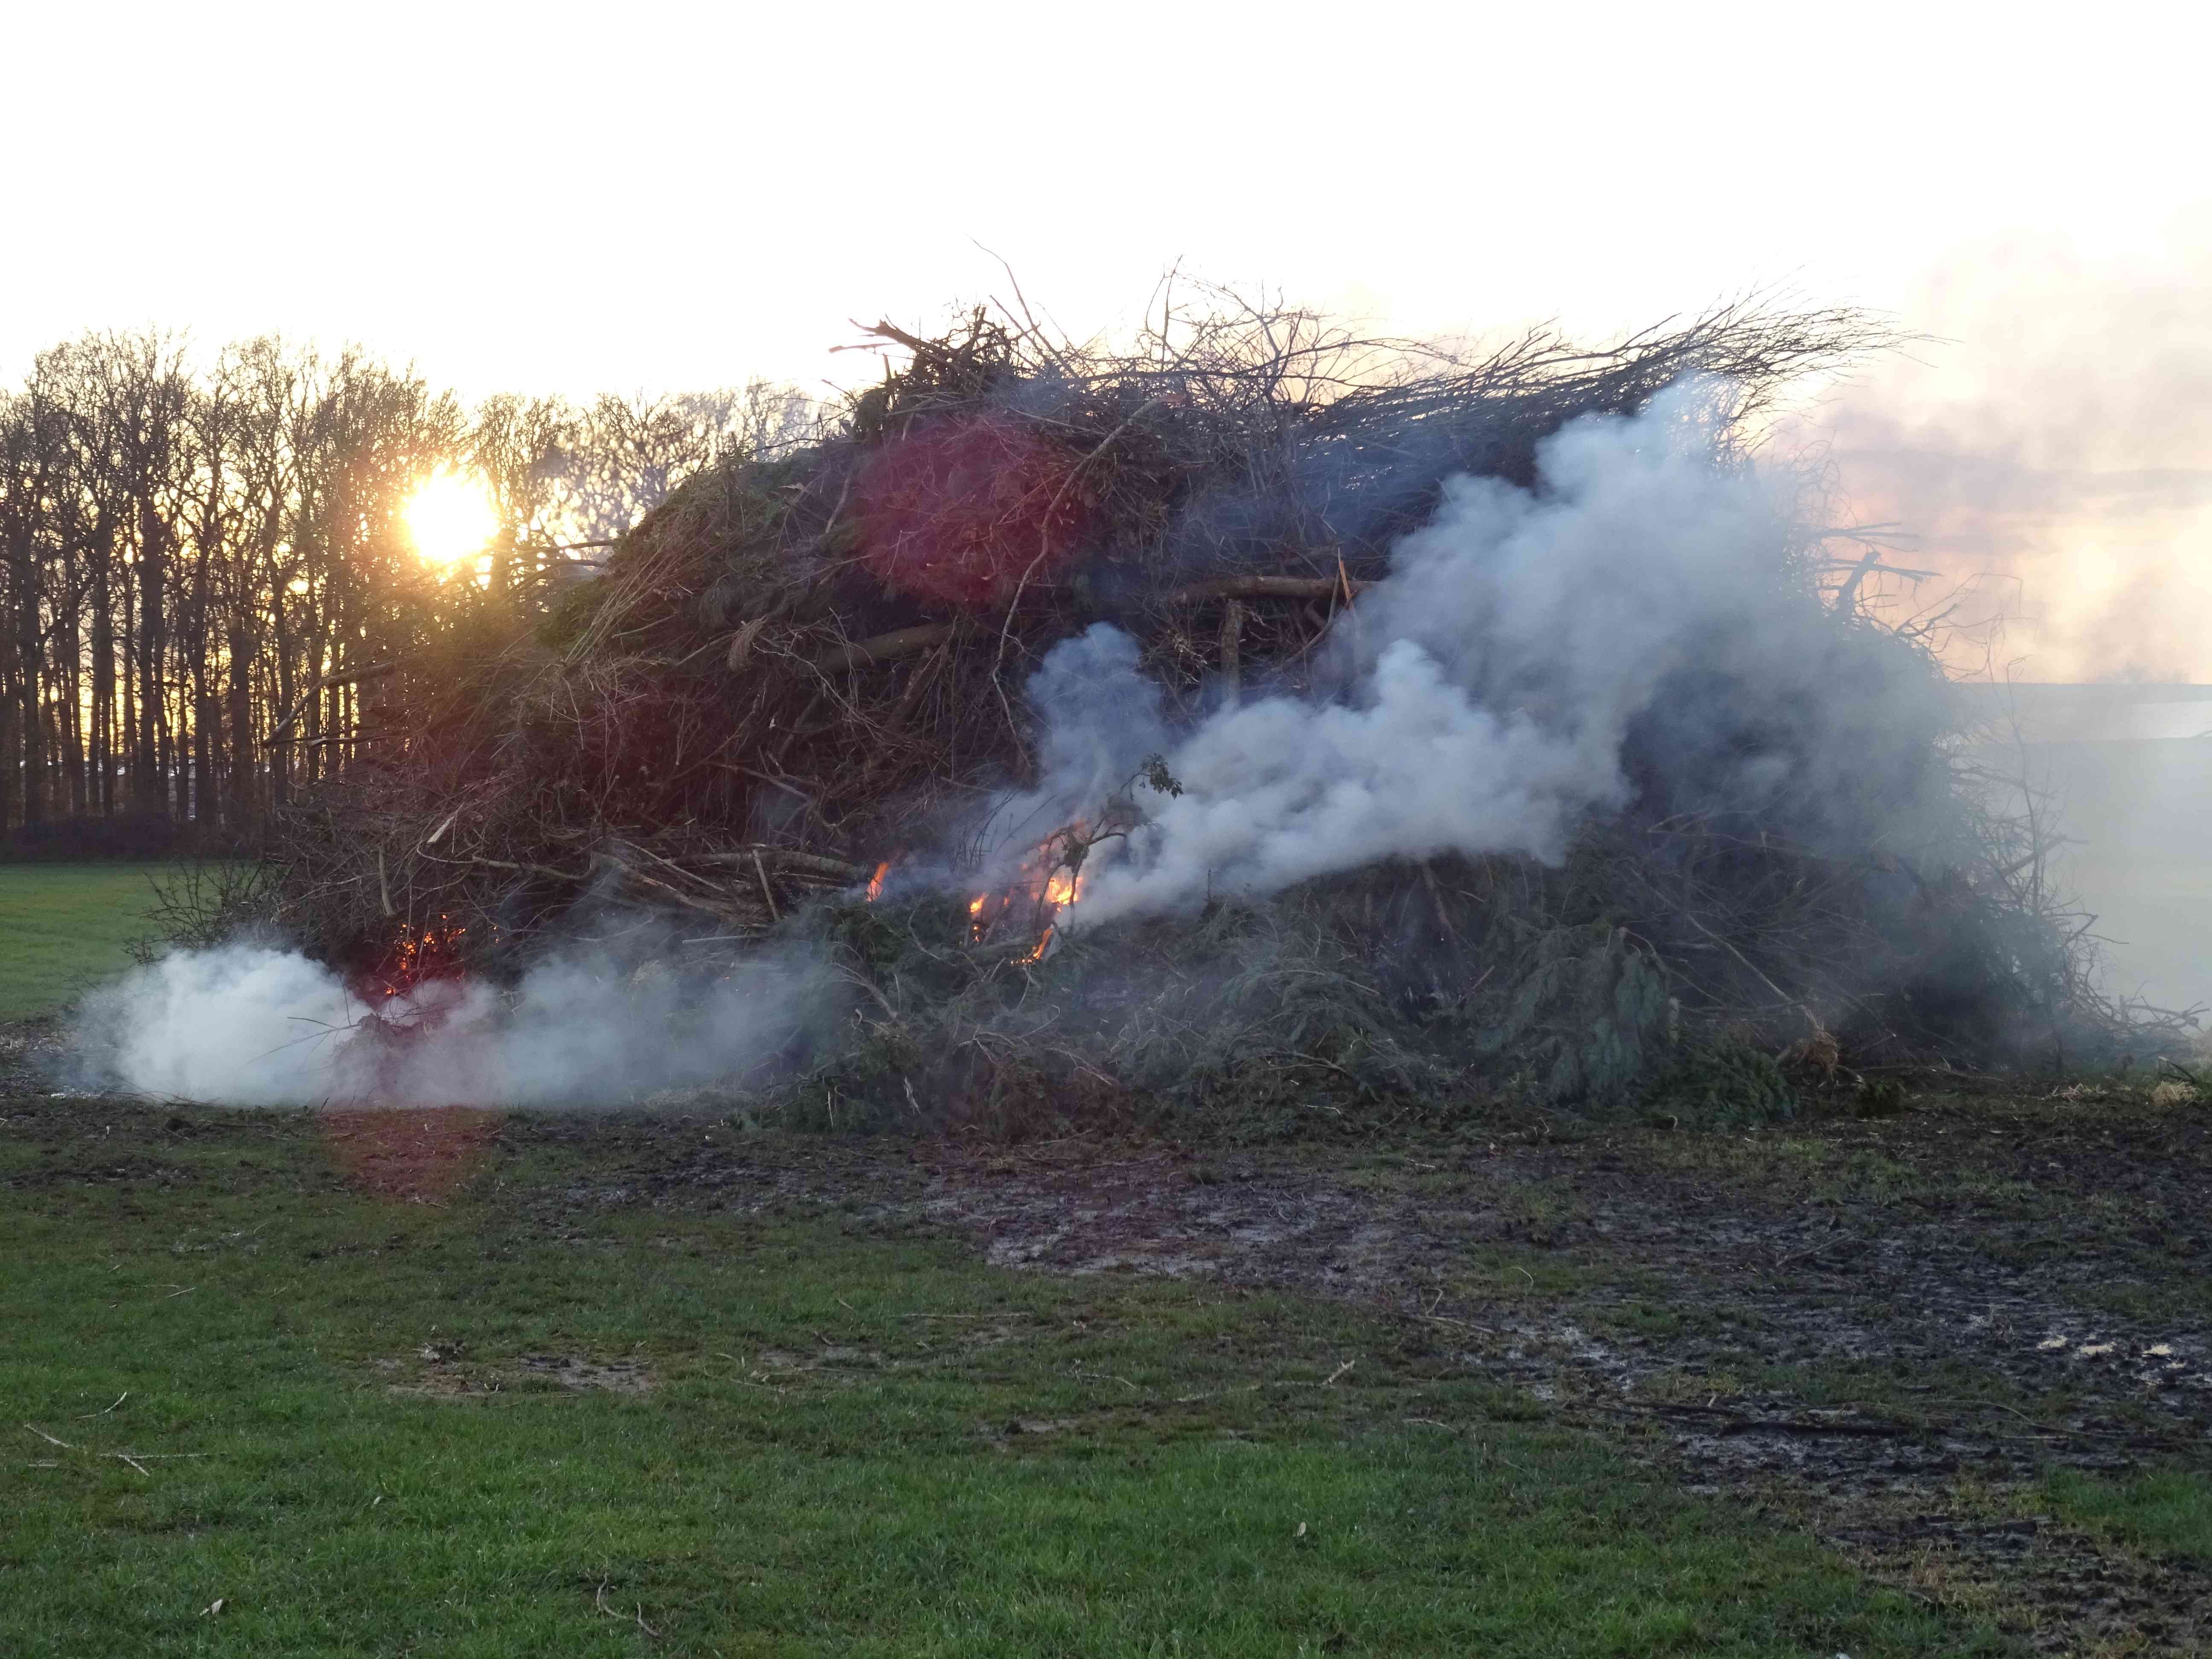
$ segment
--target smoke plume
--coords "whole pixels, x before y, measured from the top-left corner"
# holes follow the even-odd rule
[[[819,965],[793,956],[757,958],[711,979],[580,951],[548,958],[504,992],[483,981],[430,981],[371,1011],[331,970],[296,952],[237,944],[213,951],[177,951],[94,994],[80,1012],[73,1046],[83,1084],[161,1097],[251,1106],[309,1105],[356,1099],[407,1104],[614,1105],[739,1073],[767,1061],[836,1005]]]
[[[1046,785],[1002,814],[1013,830],[1075,815],[1162,753],[1180,794],[1137,787],[1143,822],[1123,843],[1103,842],[1079,908],[1083,922],[1187,908],[1213,894],[1260,895],[1389,858],[1512,853],[1556,862],[1581,821],[1630,802],[1630,740],[1679,757],[1680,777],[1704,776],[1709,806],[1751,812],[1816,839],[1832,785],[1849,775],[1854,796],[1910,798],[1911,780],[1889,789],[1885,757],[1917,756],[1936,713],[1928,676],[1865,672],[1881,637],[1812,601],[1791,516],[1799,479],[1761,471],[1716,447],[1709,387],[1680,387],[1638,417],[1580,420],[1546,441],[1534,489],[1464,475],[1449,481],[1432,521],[1397,545],[1389,574],[1338,620],[1327,647],[1331,684],[1317,694],[1230,701],[1180,735],[1163,719],[1161,695],[1140,675],[1136,641],[1103,623],[1052,653],[1030,688],[1045,726]],[[1784,709],[1804,714],[1784,737],[1759,740]]]

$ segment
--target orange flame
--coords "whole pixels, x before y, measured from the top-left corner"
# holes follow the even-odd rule
[[[1051,945],[1061,913],[1080,899],[1085,878],[1080,867],[1091,843],[1085,838],[1085,827],[1079,823],[1055,834],[1033,851],[1005,889],[976,896],[969,904],[971,939],[980,945],[1010,918],[1014,926],[1035,932],[1035,943],[1021,959],[1030,963],[1042,959]]]
[[[867,902],[873,902],[880,895],[891,866],[890,860],[885,860],[879,864],[866,886],[866,897]]]

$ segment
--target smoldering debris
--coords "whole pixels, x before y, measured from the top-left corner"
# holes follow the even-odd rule
[[[1511,1097],[1592,1109],[1656,1095],[1720,1111],[1789,1109],[1791,1070],[1827,1079],[1908,1062],[1990,1066],[2154,1042],[2179,1025],[2100,997],[2075,923],[2039,879],[2046,827],[1960,776],[1958,709],[1924,637],[1885,627],[1861,605],[1863,562],[1832,557],[1802,477],[1753,465],[1743,434],[1785,387],[1886,343],[1863,318],[1731,309],[1594,352],[1536,333],[1483,357],[1349,336],[1303,313],[1224,308],[1114,353],[980,313],[941,339],[878,327],[912,356],[818,444],[770,459],[738,457],[694,480],[624,538],[600,580],[531,616],[491,654],[430,644],[393,677],[407,719],[353,743],[328,782],[288,816],[253,887],[215,908],[298,943],[327,981],[359,999],[515,998],[617,915],[659,917],[669,971],[689,984],[747,972],[763,951],[807,950],[852,1000],[781,1042],[760,1104],[830,1121],[1044,1121],[1267,1107],[1364,1121]]]

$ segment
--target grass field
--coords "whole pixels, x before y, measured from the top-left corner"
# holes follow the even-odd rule
[[[509,1120],[466,1183],[434,1202],[370,1197],[340,1176],[349,1152],[307,1121],[23,1100],[1,1105],[0,1382],[12,1455],[0,1469],[0,1569],[10,1651],[46,1655],[1953,1655],[1998,1650],[1976,1620],[1872,1586],[1800,1530],[1706,1498],[1408,1338],[1406,1327],[1331,1302],[1153,1278],[1022,1274],[980,1266],[970,1246],[871,1218],[860,1200],[809,1215],[741,1193],[712,1209],[580,1200],[608,1160]]]
[[[89,986],[129,966],[128,946],[146,932],[145,912],[154,899],[149,880],[162,866],[102,864],[0,864],[0,1021],[46,1012],[64,1006]]]
[[[2212,1097],[2154,1076],[1921,1095],[1897,1116],[1817,1115],[1755,1133],[1478,1125],[1437,1144],[1246,1150],[1083,1138],[1027,1149],[745,1133],[723,1120],[537,1118],[472,1113],[249,1114],[41,1094],[51,1027],[3,1024],[121,965],[148,896],[145,866],[1,868],[0,1117],[1,1654],[1630,1655],[2191,1654],[2212,1650]]]

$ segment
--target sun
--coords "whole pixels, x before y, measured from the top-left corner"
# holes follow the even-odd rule
[[[428,476],[417,486],[402,510],[404,521],[417,553],[427,562],[442,568],[453,568],[482,553],[500,529],[499,517],[485,484],[479,477],[447,469]]]

